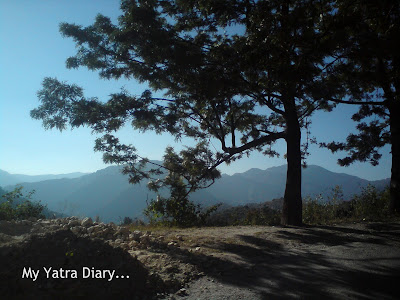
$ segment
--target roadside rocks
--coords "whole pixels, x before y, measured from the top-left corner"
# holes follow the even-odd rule
[[[93,223],[92,219],[87,217],[88,218],[84,218],[81,222],[81,226],[88,227],[92,225],[93,225]]]
[[[111,246],[116,251],[122,250],[135,260],[139,261],[148,272],[154,289],[158,291],[168,291],[172,292],[180,289],[189,281],[199,277],[199,271],[196,263],[187,263],[193,258],[189,252],[179,245],[179,241],[183,241],[182,236],[175,236],[173,242],[162,235],[155,234],[150,231],[142,231],[138,230],[132,231],[127,227],[117,225],[113,223],[106,223],[95,222],[90,218],[80,219],[76,217],[69,217],[56,219],[33,219],[18,221],[0,221],[0,257],[8,257],[10,251],[16,255],[18,251],[10,249],[19,249],[28,253],[32,252],[32,240],[36,239],[45,241],[44,236],[54,246],[67,244],[72,250],[74,244],[89,240],[102,245],[101,249]],[[87,248],[87,252],[82,250],[87,258],[87,262],[101,254]],[[72,259],[66,255],[63,259],[69,260],[84,256],[75,253]],[[58,240],[53,237],[59,237],[68,236],[68,241]],[[35,252],[43,253],[43,249]]]
[[[9,238],[3,238],[2,240],[12,241],[14,236],[16,236],[54,232],[60,230],[68,230],[78,237],[85,237],[102,240],[112,246],[121,248],[127,251],[131,250],[162,249],[173,249],[179,246],[179,241],[184,239],[180,236],[176,236],[176,239],[169,241],[165,241],[165,237],[161,235],[155,235],[150,231],[143,231],[136,230],[131,232],[128,227],[118,226],[112,222],[107,224],[105,223],[95,222],[90,218],[80,219],[76,217],[66,217],[68,218],[48,219],[38,219],[30,218],[29,220],[9,221],[0,221],[0,234],[10,236]],[[0,247],[2,243],[0,239]]]
[[[82,237],[98,238],[108,242],[111,245],[120,247],[126,250],[145,249],[150,247],[157,246],[162,239],[154,237],[150,232],[142,232],[138,230],[131,232],[128,227],[117,226],[116,224],[112,223],[107,224],[94,222],[91,218],[85,218],[81,220],[76,217],[67,217],[67,218],[40,220],[0,221],[0,233],[13,236],[27,234],[35,234],[51,232],[61,230],[69,230],[77,236]]]

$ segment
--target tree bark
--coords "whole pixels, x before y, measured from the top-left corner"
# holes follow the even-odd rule
[[[400,115],[400,105],[399,101],[393,101],[389,104],[390,122],[391,141],[392,163],[391,173],[390,190],[390,202],[389,209],[392,214],[396,213],[400,213],[400,122],[398,118]]]
[[[385,66],[383,58],[378,58],[378,80],[385,94],[385,98],[388,102],[389,118],[390,134],[392,158],[391,177],[390,186],[390,197],[389,212],[393,214],[396,213],[400,213],[400,124],[398,117],[400,114],[400,102],[398,97],[399,81],[394,79],[393,84],[395,91],[392,91],[390,78],[387,74],[387,70]],[[398,70],[398,59],[396,56],[393,61],[394,67],[394,75]]]
[[[286,183],[283,206],[281,221],[281,225],[291,225],[298,226],[302,225],[302,208],[301,185],[301,150],[300,146],[301,138],[301,132],[296,110],[293,102],[290,108],[285,107],[286,113],[286,125],[287,123],[286,132],[287,156],[287,174]]]

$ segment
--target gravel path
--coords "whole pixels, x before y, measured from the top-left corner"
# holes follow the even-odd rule
[[[221,229],[195,230],[187,234],[189,238],[197,235],[197,240],[208,241],[200,245],[210,260],[204,266],[207,276],[191,283],[179,294],[170,295],[167,299],[313,299],[400,299],[399,281],[400,277],[400,224],[365,223],[334,226],[321,226],[301,228],[265,227],[234,227]]]

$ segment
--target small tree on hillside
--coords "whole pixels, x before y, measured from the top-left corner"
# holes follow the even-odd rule
[[[108,18],[99,14],[94,24],[85,28],[72,24],[61,24],[60,29],[63,35],[74,39],[78,48],[77,54],[66,61],[68,69],[82,66],[98,71],[102,78],[117,79],[122,76],[148,82],[154,91],[165,91],[164,97],[154,97],[150,91],[144,91],[140,97],[135,97],[124,91],[114,95],[105,103],[84,97],[81,88],[48,78],[43,81],[43,88],[38,94],[41,105],[30,112],[33,118],[42,120],[45,128],[65,129],[68,123],[71,127],[90,126],[96,133],[106,133],[96,143],[95,150],[104,152],[104,162],[126,164],[124,171],[133,183],[167,172],[170,176],[181,175],[187,192],[182,199],[196,189],[209,186],[220,174],[216,167],[223,163],[229,163],[255,150],[269,156],[279,155],[271,147],[279,138],[286,141],[288,166],[282,218],[282,224],[300,225],[302,221],[301,174],[301,161],[307,151],[301,148],[301,130],[309,124],[308,117],[317,109],[329,109],[327,102],[337,91],[336,85],[326,80],[326,57],[331,53],[332,43],[321,25],[321,14],[330,14],[331,6],[329,1],[189,1],[121,1],[122,13],[117,26]],[[149,161],[139,156],[133,146],[121,144],[112,133],[128,122],[140,131],[153,130],[158,133],[168,132],[178,140],[186,136],[197,141],[197,145],[177,153],[170,149],[166,153],[163,165],[155,165],[153,169],[143,169]],[[156,189],[168,183],[163,177],[150,183]]]
[[[35,191],[34,190],[25,195],[22,192],[23,186],[17,185],[13,191],[7,192],[0,188],[0,220],[27,219],[31,217],[38,218],[44,218],[45,216],[43,213],[46,208],[46,205],[42,205],[39,201],[32,201],[31,198]]]

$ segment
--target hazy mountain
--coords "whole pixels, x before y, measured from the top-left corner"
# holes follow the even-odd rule
[[[29,182],[38,182],[46,180],[56,179],[69,178],[77,178],[90,173],[85,173],[77,172],[65,174],[51,175],[53,174],[43,175],[29,175],[15,174],[11,174],[5,171],[1,170],[0,171],[0,186],[4,187],[10,185],[15,185],[20,183]]]
[[[120,172],[123,167],[111,166],[93,173],[76,178],[55,179],[31,183],[23,183],[24,191],[37,190],[33,198],[48,204],[49,209],[63,213],[81,216],[94,216],[99,215],[103,221],[118,221],[126,216],[133,217],[141,216],[143,210],[146,206],[146,200],[154,199],[156,194],[148,190],[145,182],[137,185],[128,184],[128,177]],[[286,179],[286,165],[277,167],[273,167],[265,170],[257,169],[251,169],[243,173],[238,173],[230,176],[225,174],[216,183],[206,190],[201,190],[190,196],[193,201],[209,205],[221,202],[231,205],[239,205],[269,201],[283,196]],[[312,165],[303,170],[302,186],[303,196],[330,195],[331,189],[336,185],[341,185],[346,201],[353,195],[360,192],[362,188],[371,183],[381,188],[389,184],[389,179],[381,180],[373,182],[343,173],[335,173],[318,166]],[[14,187],[8,186],[8,191]]]
[[[225,175],[212,186],[208,190],[214,197],[228,203],[236,205],[250,203],[258,203],[282,197],[283,197],[286,180],[286,165],[276,167],[272,167],[264,170],[254,168],[242,173],[237,173],[231,176]],[[319,166],[314,165],[310,165],[302,171],[302,197],[309,196],[313,197],[321,193],[325,197],[331,195],[332,188],[339,184],[342,188],[344,197],[347,201],[352,195],[360,193],[362,189],[370,183],[381,189],[389,184],[390,179],[374,181],[370,181],[354,176],[343,173],[337,173],[329,171]]]

